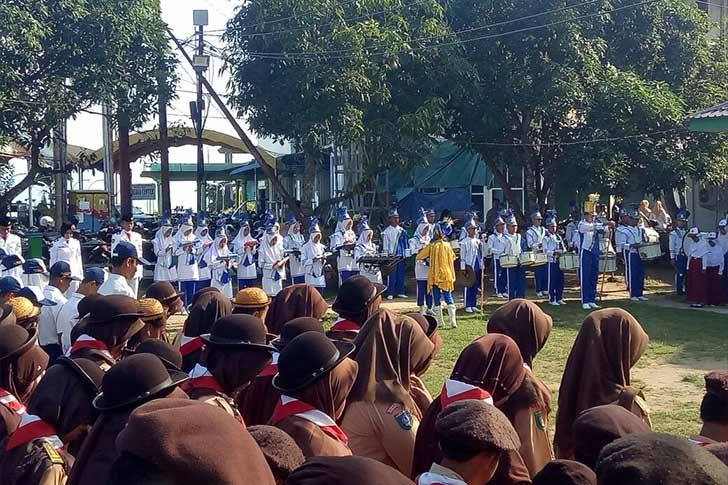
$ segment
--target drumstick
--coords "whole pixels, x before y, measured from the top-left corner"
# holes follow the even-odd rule
[[[484,309],[485,307],[485,288],[486,280],[485,276],[486,272],[485,265],[485,257],[481,264],[481,285],[480,289],[481,295],[481,314],[484,315],[485,313]],[[494,265],[495,267],[495,262]]]

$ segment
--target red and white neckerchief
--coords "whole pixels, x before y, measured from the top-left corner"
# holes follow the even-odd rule
[[[7,444],[6,449],[8,451],[36,439],[41,439],[51,444],[55,449],[63,449],[63,443],[57,435],[55,429],[47,423],[41,420],[38,416],[23,413],[19,426],[11,436]]]
[[[308,404],[297,399],[282,394],[272,414],[271,423],[275,425],[284,419],[290,416],[295,416],[309,421],[318,426],[326,433],[344,443],[348,443],[348,437],[330,416]]]
[[[25,414],[26,410],[25,406],[11,393],[1,388],[0,389],[0,405],[3,405],[15,413],[19,415]]]
[[[269,364],[261,371],[257,377],[267,377],[276,375],[278,372],[278,365],[279,353],[275,351],[272,355],[272,360],[270,364]]]
[[[77,351],[84,349],[91,349],[98,350],[106,356],[113,361],[113,357],[109,351],[107,345],[103,342],[96,339],[86,334],[82,334],[76,341],[69,350],[68,355],[70,355]]]
[[[180,354],[184,357],[202,348],[204,344],[203,340],[199,336],[195,337],[181,336]]]
[[[197,364],[189,374],[190,378],[179,386],[183,389],[181,390],[187,391],[195,389],[210,389],[220,393],[224,394],[222,387],[214,376],[210,373],[208,369],[200,364]]]
[[[461,480],[456,479],[447,477],[440,474],[435,473],[431,472],[426,472],[419,476],[416,480],[417,485],[467,485],[467,483]]]
[[[355,322],[342,318],[338,318],[340,319],[336,320],[331,328],[331,331],[346,332],[351,332],[358,333],[360,330],[360,325]]]
[[[444,384],[440,398],[442,408],[444,409],[451,404],[458,401],[470,399],[483,401],[489,404],[493,405],[493,399],[490,393],[483,389],[463,382],[452,379],[447,379]]]

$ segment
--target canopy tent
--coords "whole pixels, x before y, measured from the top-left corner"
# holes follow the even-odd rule
[[[216,163],[205,163],[205,180],[209,182],[226,181],[234,181],[238,178],[232,173],[244,164]],[[197,181],[197,167],[196,163],[169,163],[170,182],[187,181]],[[141,173],[141,177],[151,178],[160,184],[161,178],[161,167],[159,163],[152,163],[149,168]]]
[[[723,132],[728,131],[728,101],[720,104],[703,110],[690,116],[687,118],[689,129],[696,132]]]

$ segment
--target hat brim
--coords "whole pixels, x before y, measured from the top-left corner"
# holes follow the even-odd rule
[[[67,367],[73,371],[83,379],[85,383],[89,385],[91,390],[96,394],[100,389],[101,383],[96,383],[90,375],[79,365],[72,359],[64,355],[59,357],[56,361],[57,364],[62,365]]]
[[[0,322],[3,322],[9,315],[13,313],[13,309],[12,305],[6,303],[1,306],[0,307]]]
[[[260,343],[227,339],[223,339],[219,337],[212,336],[211,334],[205,334],[200,336],[205,344],[215,347],[234,348],[244,348],[257,349],[275,352],[276,348],[268,343]]]
[[[112,317],[104,319],[96,319],[96,320],[89,318],[90,319],[86,322],[91,325],[105,324],[109,324],[113,323],[117,320],[124,319],[129,319],[134,318],[141,319],[145,315],[141,312],[136,312],[134,313],[128,313],[115,315]]]
[[[0,357],[0,362],[7,360],[16,356],[21,355],[28,351],[35,343],[37,339],[38,332],[38,328],[32,328],[27,330],[29,335],[28,339],[20,346],[16,349],[7,354]]]
[[[334,368],[339,365],[342,361],[354,352],[356,346],[351,342],[340,340],[332,340],[332,342],[339,352],[338,358],[333,361],[328,365],[311,375],[303,381],[292,383],[283,382],[279,373],[274,376],[272,380],[272,384],[275,389],[283,393],[292,392],[299,390],[315,382],[329,373]]]
[[[377,298],[382,295],[387,291],[387,286],[383,284],[377,283],[371,283],[375,288],[375,292],[365,304],[363,308],[357,309],[344,308],[336,299],[330,308],[335,312],[343,311],[349,313],[357,314],[359,312],[363,311]]]
[[[92,403],[93,407],[98,411],[105,412],[127,407],[139,403],[145,402],[153,398],[161,393],[174,387],[189,379],[189,375],[183,372],[167,369],[169,378],[157,386],[142,394],[121,402],[108,402],[103,392],[99,393],[94,399]]]
[[[252,309],[261,308],[270,305],[270,304],[272,300],[269,296],[267,300],[267,301],[263,303],[237,303],[233,298],[231,301],[233,307],[240,308]]]

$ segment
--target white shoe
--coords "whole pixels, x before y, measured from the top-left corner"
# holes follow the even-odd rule
[[[400,298],[407,298],[407,295],[403,294],[398,294],[397,297]]]
[[[420,306],[420,311],[418,312],[422,315],[426,315],[427,313],[427,308],[424,304],[423,306]]]
[[[600,306],[595,303],[590,303],[590,307],[593,309],[597,309],[601,308]]]
[[[448,305],[447,308],[450,321],[451,328],[457,328],[456,315],[456,309],[455,305]]]
[[[549,302],[549,305],[556,306],[560,306],[560,304],[559,303],[554,301],[555,302]]]
[[[441,306],[438,306],[434,308],[434,310],[435,316],[438,322],[438,328],[442,328],[445,326],[444,323],[443,311]]]
[[[643,296],[639,296],[641,297],[638,297],[640,301],[648,301],[649,299],[650,298]]]
[[[586,303],[582,305],[582,308],[585,310],[590,310],[592,308],[590,304]]]
[[[558,303],[560,305],[566,305],[567,303],[563,300],[559,300]]]
[[[508,299],[508,294],[506,293],[502,293],[501,295],[500,293],[500,298],[504,299]]]
[[[466,307],[464,311],[467,313],[473,313],[473,309],[470,307]]]
[[[387,295],[387,300],[392,300],[393,298],[393,296],[389,295],[388,297]]]
[[[630,300],[634,302],[639,302],[640,300],[640,298],[636,297],[631,297]]]
[[[540,297],[544,297],[545,295],[545,293],[543,292],[537,292],[536,295]]]

